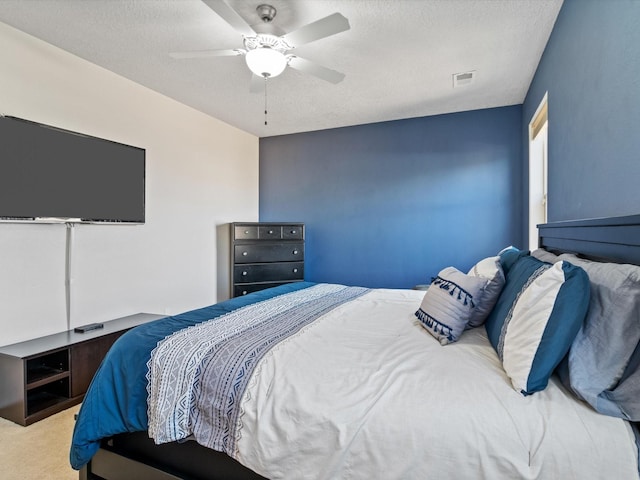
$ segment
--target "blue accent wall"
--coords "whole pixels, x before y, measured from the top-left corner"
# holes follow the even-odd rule
[[[301,221],[306,223],[306,257],[305,278],[311,281],[340,283],[373,287],[409,288],[416,284],[426,283],[444,267],[451,265],[465,271],[481,258],[495,254],[508,244],[520,244],[522,237],[522,106],[498,108],[403,120],[260,139],[259,217],[261,221]]]
[[[546,91],[548,91],[548,161],[549,165],[548,202],[548,218],[553,221],[636,214],[640,213],[640,0],[565,0],[523,105],[523,160],[528,166],[528,125]],[[528,192],[528,167],[525,167],[524,188]]]

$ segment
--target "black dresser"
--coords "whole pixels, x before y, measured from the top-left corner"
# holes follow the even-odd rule
[[[304,280],[304,223],[231,223],[231,294],[233,298],[274,286]]]

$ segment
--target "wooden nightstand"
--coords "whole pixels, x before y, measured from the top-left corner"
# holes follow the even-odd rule
[[[24,426],[31,424],[81,402],[96,371],[110,347],[124,333],[135,326],[164,317],[164,315],[141,313],[105,322],[103,328],[81,333],[71,330],[6,346],[0,348],[0,416]]]

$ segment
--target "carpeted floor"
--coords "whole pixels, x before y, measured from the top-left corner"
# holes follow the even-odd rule
[[[68,458],[70,442],[74,423],[74,415],[79,409],[79,405],[59,413],[27,427],[23,427],[4,419],[0,418],[0,479],[9,480],[78,480],[78,472],[71,469]]]

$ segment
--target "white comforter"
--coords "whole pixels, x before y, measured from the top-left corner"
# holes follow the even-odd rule
[[[638,479],[637,452],[630,427],[622,420],[604,416],[569,395],[554,377],[546,390],[525,398],[513,389],[482,327],[464,333],[460,342],[443,347],[419,325],[414,315],[424,295],[421,291],[376,289],[330,312],[279,345],[261,360],[243,396],[236,456],[241,463],[271,479],[564,479]]]

